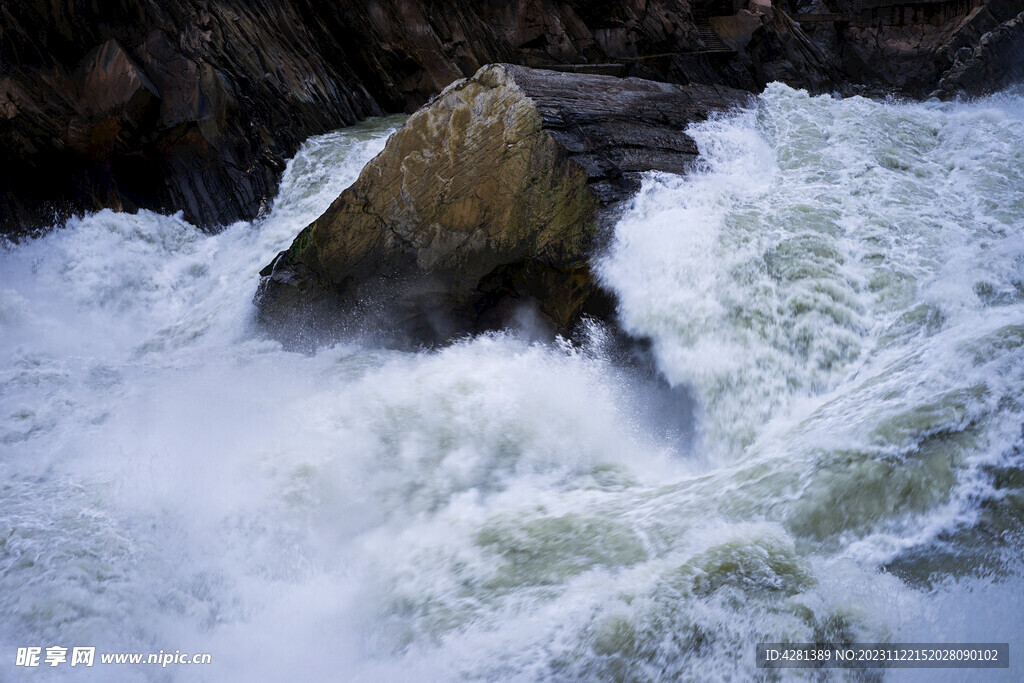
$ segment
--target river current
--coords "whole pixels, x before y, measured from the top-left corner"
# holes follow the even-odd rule
[[[352,339],[297,353],[260,333],[252,304],[260,269],[352,181],[402,119],[381,119],[307,141],[285,172],[279,195],[266,217],[209,235],[175,216],[98,212],[0,252],[0,680],[24,680],[13,654],[21,646],[96,646],[98,652],[211,652],[210,665],[39,667],[30,678],[84,681],[303,680],[772,680],[778,676],[753,667],[758,641],[1010,642],[1012,662],[1024,632],[1024,98],[1011,93],[963,103],[907,103],[816,97],[773,83],[755,106],[693,127],[703,166],[688,177],[651,174],[617,226],[595,267],[619,300],[622,327],[649,340],[663,379],[692,399],[693,429],[651,417],[673,409],[614,361],[597,323],[575,340],[542,344],[513,333],[483,335],[430,351],[397,351]],[[833,676],[837,680],[970,680],[969,670],[898,671]],[[1013,669],[986,672],[985,680],[1020,680]]]

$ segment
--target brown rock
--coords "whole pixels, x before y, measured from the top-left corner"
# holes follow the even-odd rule
[[[744,51],[750,43],[756,33],[763,25],[762,14],[743,9],[735,15],[714,17],[710,18],[709,23],[714,31],[729,47],[738,52]]]
[[[158,90],[141,69],[115,40],[111,39],[87,55],[80,64],[74,78],[81,117],[69,136],[69,144],[79,152],[90,154],[98,158],[107,158],[117,145],[128,152],[135,134],[153,112],[159,100]]]
[[[500,64],[484,67],[472,77],[449,86],[435,101],[416,112],[327,212],[299,234],[292,246],[265,269],[261,303],[264,321],[279,319],[314,302],[321,317],[354,308],[386,306],[392,318],[405,319],[414,336],[431,341],[504,323],[510,299],[532,304],[559,329],[566,330],[584,314],[609,314],[609,300],[597,290],[588,265],[602,213],[639,188],[639,173],[652,170],[686,172],[697,157],[696,143],[682,131],[691,122],[747,101],[744,92],[705,86],[677,86],[638,79],[564,73]]]

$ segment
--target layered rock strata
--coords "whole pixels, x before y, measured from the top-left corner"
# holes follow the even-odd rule
[[[1024,0],[817,0],[791,16],[837,67],[845,87],[837,90],[851,93],[859,86],[863,92],[879,96],[894,93],[916,97],[990,94],[1021,80],[1024,76],[1024,68],[1021,64],[1020,14],[1024,11]]]
[[[62,221],[70,213],[101,209],[182,211],[186,219],[210,229],[260,214],[272,199],[285,163],[305,138],[378,114],[414,110],[453,81],[473,74],[483,63],[508,62],[569,72],[614,74],[682,84],[720,84],[756,92],[772,79],[815,92],[907,93],[917,95],[991,92],[1020,78],[1019,19],[1024,0],[658,0],[499,0],[483,3],[466,0],[253,0],[243,3],[220,0],[53,0],[7,3],[0,10],[0,235],[15,236]],[[803,21],[812,14],[831,19],[823,24]]]
[[[678,83],[720,83],[755,91],[778,74],[796,86],[815,88],[833,81],[822,64],[798,60],[788,67],[790,40],[765,25],[740,52],[715,50],[714,36],[700,30],[709,6],[684,0],[502,0],[495,2],[412,0],[253,0],[244,3],[215,0],[107,0],[91,3],[54,1],[6,3],[0,11],[0,234],[14,235],[58,221],[69,213],[101,209],[178,211],[195,224],[214,227],[257,215],[273,197],[284,164],[305,138],[382,113],[411,112],[453,82],[492,62],[512,62],[538,67],[610,72]],[[737,11],[727,2],[711,14]]]
[[[933,94],[949,98],[959,94],[978,95],[990,93],[1024,81],[1024,10],[1020,13],[985,33],[974,47],[962,47],[956,51],[953,64],[944,74],[937,91]]]
[[[312,307],[323,317],[346,311],[386,310],[389,321],[400,320],[414,337],[428,342],[504,324],[527,308],[560,331],[570,328],[583,314],[607,315],[610,303],[596,285],[588,266],[601,218],[639,188],[639,173],[654,170],[681,173],[691,168],[699,151],[685,130],[690,123],[747,101],[749,94],[715,86],[679,86],[633,78],[572,74],[500,64],[481,68],[473,77],[456,82],[412,116],[346,191],[265,269],[260,301],[264,320],[279,320]]]

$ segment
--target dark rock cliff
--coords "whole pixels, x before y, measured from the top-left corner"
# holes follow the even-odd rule
[[[914,97],[972,95],[992,93],[1024,78],[1018,17],[1024,10],[1024,0],[816,0],[806,3],[791,3],[794,9],[792,16],[824,53],[832,56],[846,84],[862,86],[866,92],[877,95],[897,93]]]
[[[951,97],[960,93],[973,94],[982,94],[1024,81],[1024,9],[1018,14],[983,35],[975,47],[963,47],[954,52],[954,63],[943,75],[937,95]]]
[[[100,3],[57,0],[46,3],[6,3],[0,12],[0,224],[7,233],[42,224],[70,210],[153,208],[164,211],[183,211],[188,219],[210,226],[254,215],[274,190],[285,159],[306,136],[383,111],[342,60],[328,60],[317,42],[322,40],[296,4],[262,0],[240,3],[176,2],[113,0]]]
[[[718,83],[757,91],[766,80],[780,77],[797,86],[823,90],[834,78],[824,59],[779,33],[767,16],[759,17],[742,32],[738,52],[707,29],[707,14],[734,14],[734,6],[691,5],[687,0],[491,0],[487,2],[415,0],[246,0],[129,0],[32,2],[23,0],[0,7],[0,233],[11,235],[51,223],[75,210],[148,208],[166,212],[183,211],[187,219],[208,227],[255,216],[273,195],[284,163],[304,138],[384,112],[411,111],[454,81],[493,61],[567,69],[576,66],[679,83]]]
[[[187,219],[208,228],[256,216],[273,197],[285,161],[305,138],[376,114],[414,110],[456,79],[469,76],[485,63],[504,62],[562,70],[632,76],[667,82],[717,84],[754,91],[773,79],[816,92],[855,92],[858,86],[923,95],[942,85],[938,93],[987,92],[1006,84],[1019,70],[1020,14],[1024,0],[737,0],[248,0],[17,0],[0,6],[0,234],[15,236],[56,222],[69,213],[103,208],[183,211]],[[832,20],[805,22],[808,12]]]

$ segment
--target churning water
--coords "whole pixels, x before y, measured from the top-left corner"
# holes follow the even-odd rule
[[[757,641],[1010,641],[1012,658],[1024,639],[1024,433],[1024,97],[1007,95],[960,104],[905,104],[819,98],[773,84],[757,107],[694,127],[706,168],[688,177],[651,176],[596,266],[620,300],[623,327],[649,339],[660,372],[697,401],[696,431],[683,441],[650,420],[643,387],[607,357],[597,325],[580,344],[535,344],[511,335],[482,335],[432,352],[406,353],[350,341],[298,354],[260,336],[252,323],[257,271],[348,184],[399,121],[380,121],[310,140],[290,165],[270,216],[209,236],[176,217],[99,212],[0,253],[0,680],[20,680],[30,673],[13,667],[17,646],[95,645],[100,652],[210,652],[212,665],[33,669],[31,677],[83,680],[405,680],[500,679],[741,680],[771,675],[753,667]],[[903,671],[877,677],[964,680],[970,671]],[[1020,675],[1016,664],[985,679]]]

